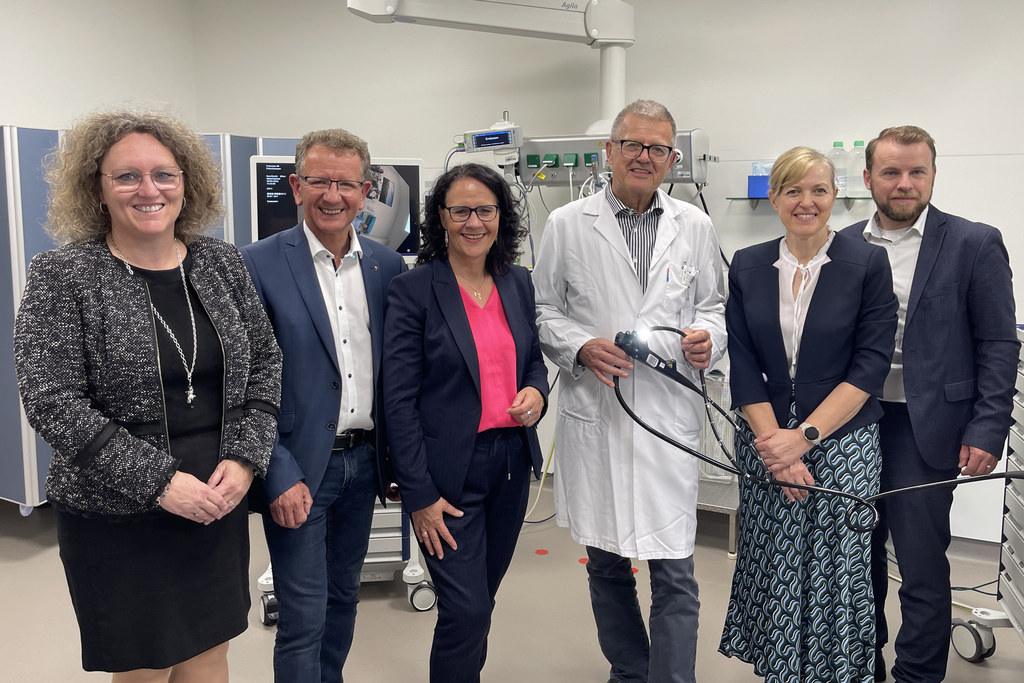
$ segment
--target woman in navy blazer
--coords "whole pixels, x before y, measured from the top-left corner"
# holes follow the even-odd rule
[[[548,386],[535,323],[534,294],[528,271],[512,264],[525,233],[518,208],[503,178],[491,168],[467,163],[440,176],[426,202],[422,244],[415,269],[395,278],[390,286],[384,336],[383,393],[393,469],[405,508],[410,514],[438,595],[438,616],[430,660],[430,681],[449,683],[479,681],[496,590],[509,565],[525,514],[530,474],[540,475],[541,454],[535,426],[545,409]]]
[[[884,250],[833,232],[827,225],[836,196],[833,164],[822,154],[807,148],[795,148],[776,159],[770,178],[770,201],[786,228],[785,237],[737,251],[729,273],[730,295],[727,305],[732,401],[743,417],[735,444],[743,468],[760,478],[770,473],[780,481],[824,486],[866,497],[878,491],[880,464],[877,424],[881,411],[878,401],[893,353],[897,306],[888,259]],[[849,501],[796,489],[764,488],[741,480],[739,551],[720,651],[753,664],[755,673],[769,680],[860,681],[873,679],[874,611],[869,574],[869,535],[853,531],[844,523]]]

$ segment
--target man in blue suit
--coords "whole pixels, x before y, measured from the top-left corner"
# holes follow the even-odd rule
[[[289,177],[296,203],[303,209],[303,223],[244,248],[243,255],[284,354],[281,419],[267,474],[253,507],[262,513],[280,609],[274,656],[275,682],[342,682],[342,669],[352,641],[361,568],[367,548],[375,495],[383,497],[387,482],[385,427],[376,397],[381,361],[384,311],[389,281],[406,267],[398,254],[371,241],[358,239],[351,225],[369,190],[369,152],[364,141],[342,129],[315,131],[304,136],[296,148],[296,173]]]
[[[879,424],[882,455],[881,491],[994,471],[1011,423],[1010,412],[1019,347],[1008,255],[997,228],[941,212],[929,204],[935,177],[935,142],[927,132],[913,125],[885,129],[867,146],[864,178],[878,209],[872,220],[856,223],[843,231],[884,247],[889,255],[899,310],[895,352],[883,394],[884,415]],[[950,577],[946,551],[950,543],[951,487],[893,496],[880,503],[881,521],[872,538],[872,571],[877,623],[875,681],[887,679],[881,649],[889,637],[883,608],[888,590],[886,541],[890,533],[902,580],[900,591],[902,622],[895,643],[894,679],[900,682],[943,681],[947,664],[951,615]]]

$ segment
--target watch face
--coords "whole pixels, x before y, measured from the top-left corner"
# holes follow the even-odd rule
[[[806,439],[813,442],[818,440],[820,435],[819,430],[813,426],[809,425],[804,428],[803,433]]]

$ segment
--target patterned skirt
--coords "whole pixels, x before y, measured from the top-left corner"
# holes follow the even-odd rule
[[[872,681],[875,636],[874,607],[870,573],[870,534],[849,529],[844,519],[853,502],[832,495],[812,493],[802,502],[789,502],[779,488],[741,482],[738,554],[729,604],[719,652],[752,664],[755,672],[769,683]],[[878,493],[880,461],[877,424],[870,424],[839,439],[825,439],[803,457],[817,485],[866,497]],[[753,445],[754,435],[742,420],[735,447],[744,470],[762,477],[767,473]],[[791,411],[791,428],[797,426]],[[863,514],[854,517],[864,522]]]

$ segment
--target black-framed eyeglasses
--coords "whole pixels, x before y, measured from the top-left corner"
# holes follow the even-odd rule
[[[312,189],[317,191],[328,192],[332,185],[336,184],[340,193],[351,195],[361,192],[363,186],[366,181],[344,180],[344,179],[337,180],[324,177],[310,176],[299,176],[303,182]]]
[[[625,158],[632,159],[636,159],[646,150],[651,161],[658,163],[666,161],[673,151],[672,147],[658,144],[646,145],[638,141],[624,139],[611,141],[620,144],[620,152]]]
[[[481,222],[487,222],[495,219],[499,213],[499,207],[496,205],[481,205],[476,207],[458,206],[444,207],[447,211],[452,221],[459,223],[463,223],[468,221],[474,212]]]
[[[149,176],[155,187],[160,190],[170,190],[177,189],[180,185],[183,171],[176,167],[165,167],[154,169],[148,173],[144,173],[136,169],[116,169],[109,173],[100,173],[101,176],[110,177],[114,191],[125,193],[136,191],[141,185],[143,177]]]

